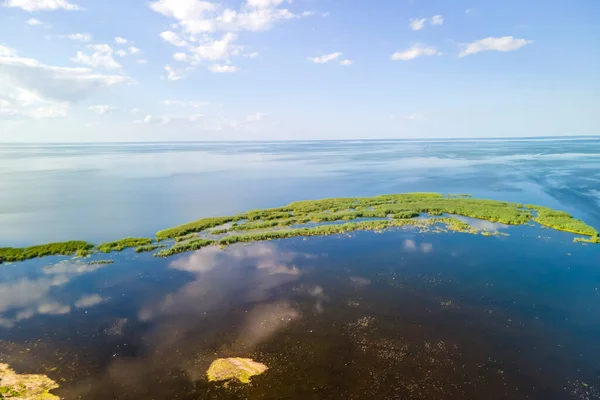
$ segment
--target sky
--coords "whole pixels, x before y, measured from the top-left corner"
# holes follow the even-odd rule
[[[600,2],[596,0],[369,0],[0,0],[0,142],[109,142],[355,139],[547,136],[564,135],[600,135],[600,23]]]

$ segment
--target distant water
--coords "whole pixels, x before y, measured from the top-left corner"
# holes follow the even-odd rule
[[[538,203],[567,210],[591,224],[600,225],[600,139],[562,139],[515,140],[369,141],[129,144],[0,145],[0,246],[18,246],[62,240],[85,239],[95,242],[129,236],[151,235],[158,230],[202,217],[231,214],[249,209],[283,205],[293,200],[347,196],[370,196],[379,194],[413,191],[464,192],[480,197]]]
[[[61,385],[55,393],[66,400],[230,399],[351,400],[373,399],[600,400],[600,245],[573,244],[574,235],[535,226],[494,226],[510,236],[487,237],[458,233],[420,233],[411,228],[234,245],[224,249],[211,247],[165,259],[131,250],[92,258],[114,260],[112,265],[89,265],[88,260],[48,257],[0,267],[0,360],[22,373],[44,373]],[[0,147],[0,247],[75,238],[97,241],[131,235],[151,235],[159,229],[205,216],[229,214],[253,208],[276,206],[300,199],[421,191],[435,191],[542,204],[568,211],[600,228],[600,142],[593,140],[417,141],[99,145],[6,146]],[[270,367],[248,385],[208,383],[205,372],[212,361],[222,357],[249,357]],[[484,230],[492,223],[466,219]]]

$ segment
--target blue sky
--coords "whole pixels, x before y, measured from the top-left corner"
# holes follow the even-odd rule
[[[223,0],[0,0],[0,142],[227,140],[281,140],[535,136],[600,134],[600,48],[599,1],[519,0],[488,1],[464,0]]]

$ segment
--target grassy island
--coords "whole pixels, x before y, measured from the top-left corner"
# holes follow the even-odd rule
[[[225,246],[240,242],[251,242],[302,236],[313,236],[339,234],[359,230],[381,230],[394,227],[412,227],[440,232],[454,231],[491,236],[499,233],[479,230],[452,216],[462,216],[511,225],[521,225],[535,223],[557,230],[582,235],[573,241],[587,243],[600,243],[599,233],[596,229],[564,212],[546,207],[493,200],[476,199],[466,194],[443,195],[438,193],[407,193],[358,198],[339,198],[299,201],[277,208],[253,210],[233,216],[205,218],[157,232],[155,238],[127,238],[112,242],[103,243],[97,246],[81,241],[62,242],[24,248],[0,248],[0,262],[10,262],[51,255],[87,255],[94,251],[108,253],[135,247],[137,252],[153,251],[165,245],[158,242],[171,241],[171,247],[160,251],[154,256],[165,257],[214,245]]]

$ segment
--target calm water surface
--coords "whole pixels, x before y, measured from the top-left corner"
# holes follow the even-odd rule
[[[501,228],[508,237],[423,233],[403,229],[326,237],[299,238],[202,250],[163,260],[130,251],[108,256],[113,265],[93,265],[63,257],[51,257],[0,267],[0,361],[10,363],[18,372],[47,374],[62,385],[55,393],[67,399],[600,399],[600,247],[572,244],[573,235],[530,226]],[[453,142],[342,142],[283,144],[186,144],[118,146],[4,146],[0,150],[0,247],[69,238],[99,240],[152,233],[157,229],[203,216],[218,215],[282,204],[297,199],[427,190],[473,193],[478,196],[538,203],[568,210],[599,227],[600,149],[596,140],[575,141]],[[207,383],[204,373],[215,357],[251,357],[270,368],[247,385]]]

